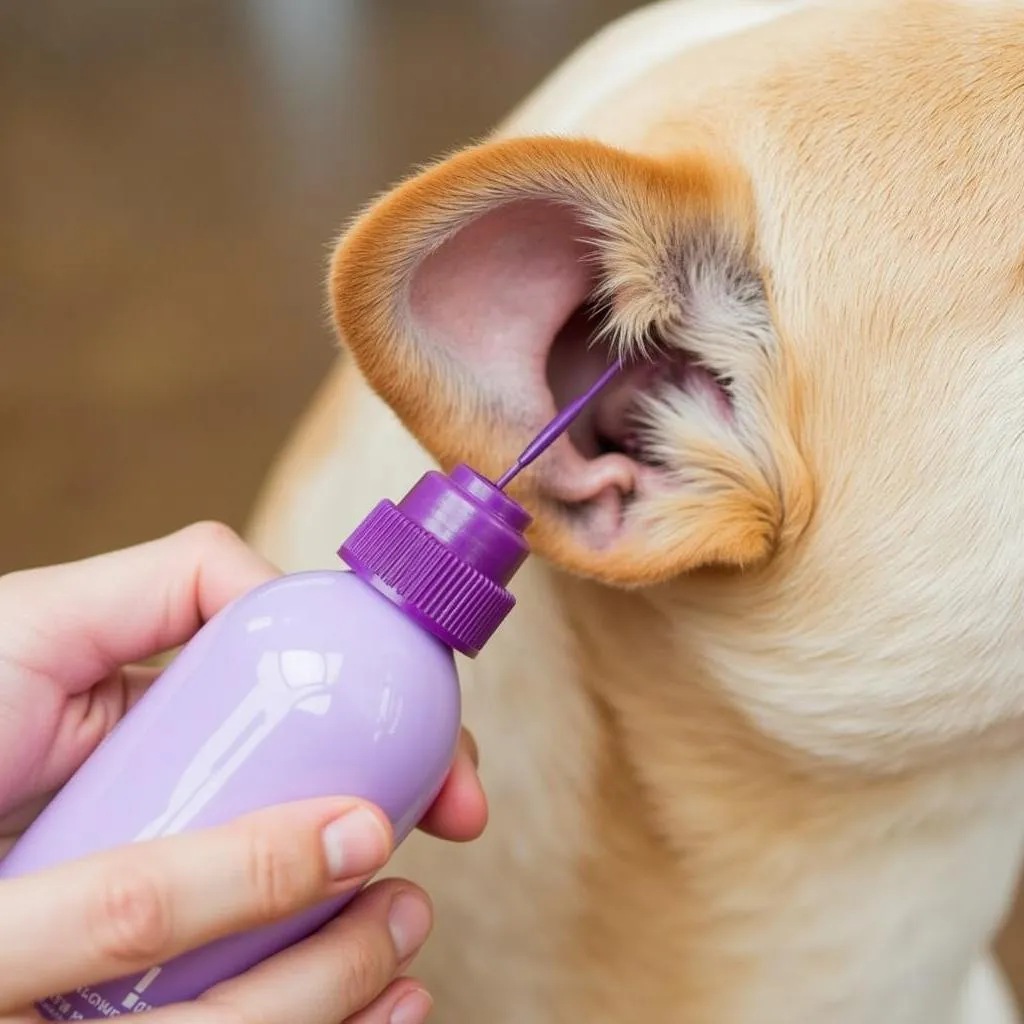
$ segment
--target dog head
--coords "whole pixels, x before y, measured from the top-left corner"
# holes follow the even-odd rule
[[[657,65],[588,114],[578,137],[500,137],[426,168],[374,203],[342,237],[331,268],[331,293],[338,330],[369,381],[443,465],[464,461],[495,476],[547,420],[621,355],[627,368],[513,491],[537,517],[533,545],[556,566],[615,587],[636,588],[668,610],[687,656],[699,656],[717,685],[764,731],[815,757],[867,764],[906,764],[955,743],[1018,732],[1024,721],[1024,221],[1024,17],[1016,5],[894,1],[796,13]]]

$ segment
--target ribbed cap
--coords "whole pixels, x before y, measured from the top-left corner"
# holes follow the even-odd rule
[[[449,477],[435,471],[425,475],[398,505],[383,500],[354,531],[337,552],[353,571],[413,619],[451,647],[470,657],[476,656],[514,606],[515,600],[506,587],[530,552],[523,533],[532,520],[527,512],[490,482],[467,467],[459,465]]]

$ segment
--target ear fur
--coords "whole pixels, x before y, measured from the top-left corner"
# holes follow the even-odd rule
[[[670,391],[648,397],[644,404],[649,447],[665,469],[657,485],[629,501],[622,530],[606,541],[580,527],[586,515],[564,499],[566,481],[582,459],[565,437],[516,483],[513,493],[536,517],[532,542],[539,551],[570,571],[620,585],[653,584],[702,566],[750,567],[761,563],[802,531],[812,512],[811,480],[793,440],[799,391],[773,327],[768,292],[756,261],[753,200],[747,179],[731,159],[707,144],[667,161],[648,159],[584,140],[532,138],[492,142],[462,151],[412,177],[370,206],[340,238],[330,269],[330,293],[336,328],[371,385],[446,469],[461,461],[494,478],[510,464],[528,439],[556,410],[542,360],[524,354],[516,374],[533,383],[512,399],[492,364],[518,354],[497,349],[479,361],[433,336],[413,296],[418,269],[486,215],[521,203],[548,204],[554,218],[567,211],[577,230],[558,257],[569,307],[551,307],[551,318],[565,317],[581,300],[600,304],[604,317],[601,336],[625,355],[654,355],[661,346],[686,348],[701,364],[727,378],[736,404],[733,422],[725,422],[697,396]],[[544,288],[540,270],[528,286]]]

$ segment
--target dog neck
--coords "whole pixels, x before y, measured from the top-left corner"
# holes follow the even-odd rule
[[[972,965],[987,947],[1011,898],[1021,849],[1024,768],[1018,755],[943,765],[895,776],[799,766],[720,698],[720,681],[701,677],[700,649],[681,650],[667,624],[641,599],[562,580],[556,583],[579,638],[581,673],[600,724],[599,763],[591,810],[596,839],[584,867],[585,913],[579,932],[587,990],[574,994],[575,1005],[593,1000],[593,1019],[662,1019],[665,1007],[677,1007],[689,1022],[826,1020],[833,1024],[938,1024],[955,1021],[959,996]],[[649,1000],[649,1012],[639,1012],[636,1001]]]

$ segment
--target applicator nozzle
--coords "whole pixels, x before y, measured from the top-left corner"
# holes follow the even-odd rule
[[[523,470],[539,457],[572,423],[589,403],[617,374],[621,368],[621,362],[616,362],[608,368],[596,382],[584,394],[573,401],[554,417],[527,446],[508,470],[498,479],[496,486],[502,491]]]

